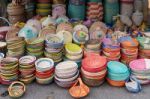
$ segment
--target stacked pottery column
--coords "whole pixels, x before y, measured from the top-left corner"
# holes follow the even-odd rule
[[[8,18],[10,22],[10,23],[14,24],[18,22],[24,22],[25,20],[25,7],[24,6],[20,4],[15,4],[12,3],[8,4],[7,8]]]
[[[36,11],[37,14],[42,16],[46,16],[50,15],[52,11],[52,7],[51,0],[37,0]]]
[[[87,4],[88,6],[87,7],[87,11],[86,16],[87,14],[86,18],[93,21],[98,21],[99,20],[100,22],[103,18],[103,9],[102,0],[88,0]]]
[[[85,18],[85,12],[86,6],[86,2],[85,1],[87,0],[69,0],[68,9],[68,14],[69,18],[73,19],[84,20]]]
[[[36,57],[34,56],[24,56],[20,58],[19,61],[19,66],[20,76],[19,80],[25,83],[26,84],[32,83],[35,78],[35,65]]]
[[[1,84],[8,85],[12,83],[13,81],[17,81],[18,79],[18,72],[19,74],[18,69],[18,59],[14,58],[9,58],[11,57],[7,58],[3,58],[0,62],[0,73],[1,71],[0,80]]]
[[[133,60],[137,59],[138,55],[138,45],[139,45],[138,41],[134,38],[132,38],[128,36],[124,37],[122,37],[120,38],[121,48],[121,62],[126,63],[124,64],[129,64],[129,62],[131,62]]]
[[[49,84],[53,82],[54,74],[54,61],[52,59],[46,58],[41,58],[37,60],[36,60],[35,64],[36,70],[36,79],[37,83],[42,84]]]
[[[114,23],[113,20],[113,16],[115,16],[119,14],[119,0],[104,0],[104,20],[106,24],[111,25]]]
[[[69,43],[65,45],[65,55],[64,60],[66,60],[75,61],[78,65],[80,69],[81,63],[81,61],[83,56],[83,52],[80,46],[77,45],[72,43]]]
[[[83,82],[89,86],[93,86],[91,87],[102,85],[105,80],[106,73],[107,71],[106,66],[106,62],[107,62],[106,58],[98,55],[94,55],[94,54],[92,55],[87,57],[82,60],[81,74],[82,76]]]
[[[107,63],[107,68],[108,72],[107,77],[107,81],[110,85],[118,87],[122,87],[125,86],[125,80],[129,77],[130,73],[128,67],[122,63],[115,61],[111,61]]]
[[[52,34],[48,36],[47,37],[45,41],[45,50],[44,55],[48,58],[54,59],[53,60],[56,64],[61,61],[62,61],[63,49],[63,39],[58,36],[54,34]]]
[[[76,84],[77,79],[79,75],[79,72],[77,63],[76,63],[72,61],[65,61],[63,62],[62,62],[56,65],[55,72],[55,81],[59,87],[60,86],[66,88],[71,87],[75,82]]]

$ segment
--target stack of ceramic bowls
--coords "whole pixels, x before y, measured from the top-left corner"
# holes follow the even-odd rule
[[[74,62],[72,61],[66,61],[62,62],[56,65],[55,70],[55,81],[59,87],[60,86],[66,88],[71,87],[76,81],[79,75],[78,65]]]
[[[129,77],[130,73],[128,67],[122,63],[115,61],[111,61],[107,63],[107,71],[108,69],[107,77],[107,81],[110,85],[114,86],[121,87],[125,85],[125,80]]]
[[[20,78],[19,80],[27,84],[31,83],[35,78],[35,65],[36,57],[34,56],[24,56],[19,59],[19,64]]]
[[[129,65],[129,66],[131,69],[131,76],[136,77],[134,78],[138,78],[137,79],[140,83],[141,84],[149,84],[150,82],[150,66],[149,68],[150,63],[150,59],[136,59],[138,60],[131,61]]]
[[[111,38],[104,38],[103,41],[103,46],[102,44],[103,51],[102,51],[104,56],[106,56],[107,60],[110,61],[119,61],[120,57],[121,57],[120,48],[120,44],[116,42],[116,43],[113,42]]]
[[[14,81],[18,80],[18,59],[14,58],[3,58],[0,62],[0,73],[1,75],[0,76],[1,80],[0,78],[1,81],[0,82],[3,84],[9,85],[10,84]]]
[[[58,36],[54,34],[50,34],[52,35],[48,35],[45,41],[45,52],[44,53],[47,58],[49,58],[53,59],[54,62],[57,63],[61,61],[62,61],[63,49],[63,39]]]
[[[19,4],[9,3],[11,4],[8,4],[7,8],[8,18],[10,22],[10,23],[14,24],[18,22],[22,22],[23,21],[24,23],[25,19],[25,14],[24,16],[25,12],[25,7],[23,5]]]
[[[35,38],[37,39],[31,39],[26,41],[26,50],[27,54],[32,56],[36,56],[36,58],[38,58],[43,57],[44,47],[44,40],[40,38]]]
[[[83,56],[83,52],[80,46],[77,45],[72,43],[69,43],[65,45],[65,55],[64,60],[69,60],[74,61],[78,64],[79,68],[81,65],[81,61]]]
[[[106,58],[98,55],[94,55],[94,54],[92,55],[87,57],[82,60],[82,65],[81,70],[82,78],[85,84],[89,85],[87,86],[91,86],[93,87],[98,86],[102,84],[104,83],[102,82],[104,82],[107,70],[106,67],[106,62],[107,62]]]
[[[139,45],[138,41],[134,38],[132,38],[128,36],[124,37],[122,37],[120,38],[121,48],[121,61],[126,64],[128,64],[133,60],[137,59],[138,53],[138,45]]]
[[[49,84],[53,81],[54,75],[54,63],[52,59],[46,58],[42,58],[38,59],[35,63],[36,69],[36,79],[37,83],[42,84]]]
[[[99,40],[94,40],[90,39],[92,40],[87,41],[84,48],[84,56],[87,56],[88,53],[93,53],[100,54],[102,52],[100,50],[101,44]]]
[[[37,6],[36,12],[37,14],[42,16],[46,16],[51,14],[52,10],[51,0],[37,0],[37,4],[36,8]]]
[[[25,43],[24,38],[20,37],[16,37],[16,38],[9,39],[5,42],[7,42],[7,50],[8,48],[7,56],[12,57],[20,58],[20,57],[24,55],[25,49]]]
[[[89,19],[93,21],[97,21],[97,20],[101,21],[103,18],[103,9],[102,0],[88,0],[87,5],[88,3],[87,10],[87,14],[86,12],[87,18],[88,19]]]
[[[140,37],[136,38],[138,39],[140,45],[139,52],[139,58],[145,58],[150,59],[150,45],[149,47],[150,43],[150,38],[146,37]]]

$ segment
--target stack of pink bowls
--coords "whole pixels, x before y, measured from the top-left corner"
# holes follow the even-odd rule
[[[130,62],[129,66],[131,70],[131,76],[136,77],[134,78],[138,78],[137,79],[140,83],[141,84],[149,84],[150,82],[150,59],[136,59],[138,60],[134,60]]]

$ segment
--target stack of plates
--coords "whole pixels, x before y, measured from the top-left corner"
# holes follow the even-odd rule
[[[93,86],[98,86],[102,84],[104,83],[102,82],[104,82],[107,70],[106,67],[106,62],[107,62],[106,58],[98,55],[91,55],[93,56],[89,56],[83,59],[82,61],[82,65],[81,70],[82,78],[85,84],[89,85],[87,86],[91,86],[95,87]]]
[[[20,77],[20,81],[21,81],[27,84],[32,82],[35,78],[35,65],[36,57],[34,56],[24,56],[20,58],[19,61],[19,65]]]
[[[24,38],[20,37],[15,37],[17,38],[13,38],[6,41],[7,43],[7,50],[8,48],[7,56],[12,57],[20,58],[20,57],[24,55],[25,49],[25,43]]]
[[[14,81],[18,80],[18,59],[14,58],[3,58],[0,63],[0,76],[1,80],[0,78],[2,84],[4,84],[8,85],[12,83]]]
[[[120,44],[116,42],[115,44],[112,40],[113,39],[108,38],[104,38],[103,41],[103,47],[102,45],[103,49],[103,55],[106,56],[108,61],[119,61],[120,57],[121,57],[120,50]]]
[[[115,61],[110,61],[109,63],[108,61],[107,68],[108,72],[107,76],[107,80],[110,85],[114,86],[121,87],[125,85],[125,80],[129,77],[130,73],[128,68],[127,67],[127,66],[122,63]]]
[[[26,41],[26,50],[27,54],[32,56],[36,56],[36,58],[39,58],[43,56],[44,48],[44,40],[40,38],[35,38],[37,39],[31,39]]]
[[[37,83],[42,84],[49,84],[53,81],[54,75],[54,63],[52,59],[46,58],[42,58],[38,59],[35,63],[36,69],[36,79]]]
[[[61,61],[62,61],[63,49],[63,39],[58,36],[54,34],[50,34],[52,35],[48,35],[45,41],[45,52],[44,53],[47,58],[49,58],[53,59],[54,62],[57,63]]]
[[[84,56],[87,56],[88,53],[93,53],[100,54],[101,53],[100,49],[101,45],[101,42],[98,40],[94,40],[90,39],[92,40],[87,41],[84,48]]]
[[[37,0],[37,4],[36,8],[37,6],[36,12],[38,15],[45,16],[50,15],[52,10],[51,0]]]
[[[139,58],[146,58],[150,59],[150,45],[149,47],[150,43],[150,38],[146,37],[138,37],[137,40],[138,40],[140,44],[139,53]]]
[[[77,45],[72,43],[69,43],[65,45],[65,55],[64,60],[69,60],[74,61],[78,64],[79,68],[81,65],[81,61],[83,56],[83,52],[80,46]]]
[[[55,81],[59,87],[60,86],[66,88],[71,87],[76,81],[79,75],[78,65],[74,62],[72,61],[66,61],[62,62],[56,65],[55,72]]]
[[[138,78],[137,79],[140,83],[141,84],[149,84],[150,82],[150,59],[136,59],[138,60],[131,61],[129,65],[129,66],[131,69],[131,76],[136,77],[134,78]]]
[[[124,37],[122,37],[119,39],[121,44],[121,60],[123,63],[128,64],[132,61],[136,59],[137,59],[138,53],[138,45],[139,45],[138,41],[134,38],[132,38],[128,36]]]

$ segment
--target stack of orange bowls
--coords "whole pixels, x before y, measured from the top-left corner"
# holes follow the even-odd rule
[[[126,64],[128,64],[132,61],[136,59],[137,59],[138,53],[138,45],[139,45],[138,41],[134,38],[132,38],[128,36],[124,37],[122,37],[120,38],[121,48],[121,62],[122,62]]]
[[[103,51],[102,51],[104,56],[106,56],[107,60],[110,61],[119,61],[120,57],[121,57],[120,50],[120,45],[117,41],[117,43],[113,43],[112,39],[110,38],[104,38],[103,40],[103,44],[102,45]]]
[[[85,84],[87,84],[89,86],[94,86],[92,87],[98,86],[102,84],[103,84],[104,80],[105,80],[106,72],[107,72],[106,65],[107,61],[105,57],[100,56],[96,54],[92,54],[92,56],[88,56],[82,60],[82,64],[81,71],[82,78]]]

